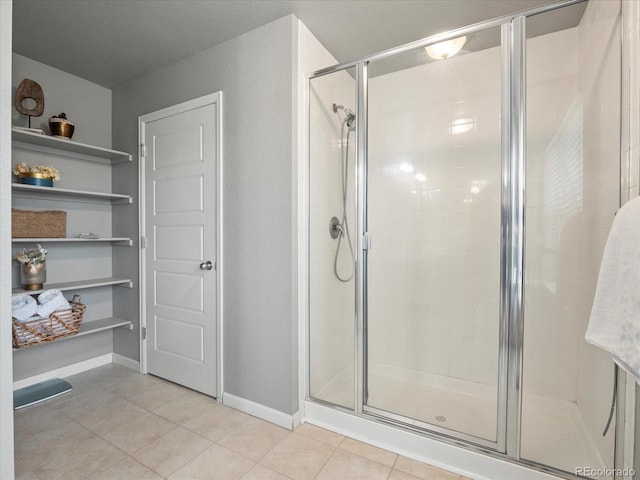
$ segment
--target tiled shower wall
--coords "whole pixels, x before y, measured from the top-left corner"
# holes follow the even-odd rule
[[[497,377],[499,310],[500,175],[501,169],[500,136],[500,47],[478,52],[374,77],[369,81],[369,229],[373,244],[369,257],[369,345],[371,363],[401,368],[419,381],[436,382],[445,377],[496,385]]]
[[[344,116],[342,112],[334,113],[332,109],[333,102],[355,111],[355,80],[349,73],[345,71],[313,79],[310,84],[309,98],[310,104],[309,179],[309,329],[310,392],[312,396],[347,406],[353,406],[353,383],[355,292],[355,280],[344,283],[337,279],[334,272],[334,259],[338,240],[330,238],[329,230],[330,218],[336,215],[340,220],[342,215],[341,144],[341,127]],[[355,242],[355,230],[356,224],[354,200],[355,131],[350,134],[347,208],[352,242]],[[346,241],[342,241],[338,263],[338,272],[346,278],[354,268]],[[341,375],[345,375],[346,389],[332,390],[329,397],[323,396],[322,388]],[[336,392],[340,397],[333,396]]]
[[[620,75],[621,71],[620,30],[620,1],[590,1],[580,25],[580,87],[584,102],[584,177],[585,189],[584,212],[579,233],[582,247],[583,262],[579,265],[579,287],[583,301],[580,305],[578,332],[581,340],[579,344],[577,405],[591,438],[608,465],[613,465],[613,429],[606,437],[602,436],[603,425],[608,417],[613,385],[613,363],[605,353],[582,340],[587,327],[604,245],[616,212],[620,204],[621,177],[620,172],[620,99],[621,92]]]
[[[575,286],[579,268],[580,257],[575,248],[580,238],[577,225],[582,211],[585,186],[583,182],[583,103],[579,91],[578,29],[573,28],[527,40],[527,119],[526,129],[527,143],[525,201],[526,207],[524,345],[523,389],[525,393],[571,401],[576,399],[578,348],[580,341],[577,325],[579,320],[576,305],[583,301]]]

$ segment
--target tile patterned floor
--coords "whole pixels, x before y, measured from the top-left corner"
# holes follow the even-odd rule
[[[74,387],[72,393],[15,412],[16,480],[92,480],[150,480],[156,479],[183,480],[234,479],[251,480],[418,480],[458,480],[462,477],[331,432],[309,424],[302,425],[292,432],[217,403],[212,399],[152,376],[141,375],[121,366],[109,365],[67,378]]]

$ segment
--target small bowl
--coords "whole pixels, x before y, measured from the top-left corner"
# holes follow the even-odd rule
[[[49,118],[49,125],[52,136],[64,138],[71,139],[75,129],[74,123],[62,118]]]

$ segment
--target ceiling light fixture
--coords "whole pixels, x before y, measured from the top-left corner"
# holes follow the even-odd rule
[[[426,52],[431,58],[439,60],[440,59],[445,59],[456,55],[462,48],[465,44],[467,39],[466,35],[450,40],[441,42],[425,47]]]

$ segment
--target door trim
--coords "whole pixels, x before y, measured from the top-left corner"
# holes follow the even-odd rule
[[[139,221],[138,249],[139,255],[140,337],[140,359],[141,373],[147,374],[147,340],[143,338],[143,332],[147,325],[146,298],[146,260],[142,238],[146,229],[146,217],[145,200],[146,196],[144,176],[146,162],[143,149],[146,124],[150,122],[205,106],[215,104],[216,128],[217,141],[216,146],[216,198],[217,202],[216,213],[216,294],[217,298],[216,307],[216,326],[217,338],[216,347],[217,351],[216,394],[217,400],[222,403],[224,390],[223,365],[223,270],[224,266],[223,257],[223,194],[222,190],[223,180],[223,163],[222,90],[214,93],[183,102],[160,110],[143,115],[138,118],[138,156],[139,160],[138,173],[139,184],[138,189]]]

